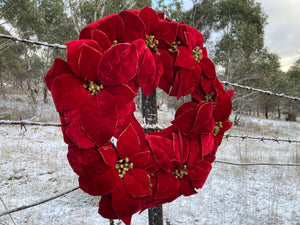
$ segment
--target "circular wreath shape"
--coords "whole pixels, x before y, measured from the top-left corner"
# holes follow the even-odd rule
[[[67,61],[57,58],[45,78],[46,84],[51,93],[61,121],[64,140],[68,145],[68,160],[73,170],[79,177],[79,185],[82,190],[91,195],[100,196],[99,214],[108,219],[122,219],[126,225],[130,224],[132,215],[136,212],[172,201],[182,195],[187,196],[197,193],[196,190],[202,187],[210,171],[218,147],[221,143],[224,133],[232,124],[228,119],[232,109],[232,90],[225,91],[223,86],[217,78],[214,65],[208,57],[202,34],[195,29],[183,23],[177,23],[164,17],[164,13],[158,13],[147,6],[139,11],[131,9],[107,16],[86,26],[81,32],[78,40],[73,40],[67,43]],[[171,96],[180,97],[192,94],[193,100],[180,106],[176,112],[172,125],[158,132],[146,134],[134,116],[135,106],[134,99],[140,87],[147,97],[158,87]],[[112,138],[118,140],[113,145]]]

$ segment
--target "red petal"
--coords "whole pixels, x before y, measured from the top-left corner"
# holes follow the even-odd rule
[[[52,66],[48,72],[47,73],[45,77],[45,81],[48,88],[51,92],[52,83],[54,79],[58,76],[65,74],[72,74],[72,73],[71,69],[70,69],[68,64],[63,60],[59,58],[56,58]]]
[[[126,190],[124,186],[123,182],[120,182],[118,186],[114,191],[112,194],[112,205],[115,212],[120,218],[130,216],[135,213],[141,209],[142,203],[141,199],[135,198],[132,197]]]
[[[190,109],[196,109],[198,105],[199,104],[193,101],[189,101],[191,102],[187,102],[180,106],[177,110],[175,114],[175,118],[176,118],[182,114],[184,112]]]
[[[167,41],[167,42],[171,43],[176,39],[177,31],[177,23],[166,21],[160,21],[159,26],[159,32],[157,36],[158,39],[162,39]]]
[[[190,50],[187,48],[183,46],[179,46],[181,47],[178,47],[178,53],[177,58],[175,63],[175,67],[176,66],[189,70],[194,70],[197,64],[197,63],[193,57]]]
[[[145,25],[141,19],[136,15],[133,13],[129,11],[123,11],[119,13],[119,14],[124,22],[125,26],[125,29],[121,38],[123,42],[131,42],[137,39],[145,39],[146,31]]]
[[[90,139],[87,136],[81,128],[81,122],[79,118],[77,118],[71,122],[67,127],[65,131],[66,136],[71,139],[73,143],[80,148],[84,149],[88,149],[94,147],[95,145],[95,143]]]
[[[138,168],[142,169],[146,167],[145,166],[149,159],[150,155],[150,151],[144,151],[146,152],[141,152],[137,153],[133,156],[131,161],[133,162],[134,168]]]
[[[93,149],[88,149],[86,150],[80,149],[76,147],[70,147],[69,145],[68,150],[67,158],[69,162],[69,163],[74,171],[77,175],[80,175],[82,169],[90,163],[95,160],[98,160],[99,158],[99,154]]]
[[[106,50],[111,47],[112,44],[111,41],[110,41],[108,36],[103,32],[99,30],[93,30],[92,32],[92,36],[91,38],[96,41],[97,41],[98,45],[105,50]]]
[[[134,129],[131,123],[129,125],[120,135],[117,142],[117,149],[119,156],[120,159],[125,159],[125,157],[128,157],[131,162],[131,157],[135,155],[139,150],[140,141],[136,131]]]
[[[201,144],[199,140],[192,140],[190,144],[190,152],[188,160],[188,164],[187,164],[189,167],[193,165],[198,163],[201,159],[202,161],[202,149]]]
[[[161,169],[162,169],[167,172],[171,172],[170,161],[172,159],[175,157],[173,152],[172,145],[172,141],[166,138],[161,137],[159,136],[147,135],[146,137],[148,141],[153,154],[155,159],[159,165]]]
[[[79,39],[91,39],[91,33],[93,30],[98,29],[99,23],[99,21],[95,22],[89,24],[83,28],[79,35]]]
[[[137,76],[139,84],[145,95],[147,97],[156,89],[159,83],[161,77],[163,73],[163,64],[162,60],[156,53],[152,53],[148,48],[145,53],[144,56],[143,60],[140,66]]]
[[[171,141],[173,137],[172,138],[172,133],[177,133],[178,131],[178,129],[173,125],[170,126],[158,132],[152,132],[149,134],[163,137],[170,139]]]
[[[206,134],[210,133],[214,130],[215,122],[213,118],[213,107],[211,102],[207,103],[199,104],[197,113],[195,121],[193,126],[192,131],[193,132],[200,134]]]
[[[115,149],[114,148],[111,143],[108,143],[108,144],[104,146],[99,148],[98,151],[102,157],[103,160],[106,165],[110,167],[115,167],[116,163],[117,159],[118,161],[118,156]]]
[[[175,177],[174,175],[170,173],[166,173],[162,171],[161,171],[156,174],[155,175],[157,179],[157,187],[155,191],[155,199],[171,198],[175,198],[179,196],[180,194],[180,180],[176,178]]]
[[[216,79],[216,74],[215,67],[212,61],[208,58],[203,58],[202,60],[201,58],[200,65],[204,73],[208,78],[212,79]]]
[[[111,94],[112,94],[114,98],[117,105],[118,109],[121,109],[125,107],[135,99],[133,98],[137,95],[136,94],[128,85],[124,84],[121,84],[123,85],[109,87],[105,87],[105,90]]]
[[[220,90],[221,89],[217,90],[217,97],[215,105],[215,110],[214,115],[216,122],[221,121],[225,121],[230,116],[232,108],[232,104],[231,97],[227,92],[222,89]]]
[[[211,134],[207,134],[209,135],[201,135],[202,151],[202,156],[203,156],[209,153],[213,153],[215,149],[216,145],[215,144],[214,136]]]
[[[112,14],[103,18],[102,18],[99,24],[99,29],[106,33],[112,43],[115,39],[116,40],[119,42],[121,41],[120,38],[120,34],[124,32],[124,23],[122,19],[119,15],[115,14]]]
[[[137,69],[137,53],[135,45],[131,44],[117,44],[105,52],[102,56],[99,63],[98,72],[98,77],[101,83],[105,86],[113,86],[125,83],[132,79],[136,75]]]
[[[161,78],[159,83],[159,87],[168,94],[169,94],[173,81],[173,59],[168,52],[164,50],[160,50],[161,58],[163,62],[163,70],[164,72]]]
[[[158,30],[159,17],[158,17],[157,13],[153,9],[148,6],[146,6],[142,9],[141,9],[138,15],[143,21],[145,25],[146,29],[146,33],[149,34],[156,34]]]
[[[91,96],[83,87],[84,82],[75,76],[70,74],[65,74],[55,78],[52,83],[52,90],[51,88],[52,95],[56,108],[58,112],[64,111],[72,109],[79,107],[84,104],[87,100],[91,98]]]
[[[102,196],[100,201],[99,204],[99,208],[98,213],[103,217],[109,219],[117,219],[119,218],[115,213],[112,206],[112,196],[111,194],[107,194],[109,195]]]
[[[78,69],[78,63],[81,52],[82,45],[85,44],[91,47],[97,49],[95,50],[101,51],[100,47],[96,41],[92,40],[80,39],[82,40],[74,40],[67,43],[67,49],[66,53],[67,57],[67,61],[70,67],[75,74],[81,77],[81,76]]]
[[[79,71],[82,76],[83,77],[91,81],[97,81],[97,67],[102,54],[101,52],[83,43],[82,48],[79,58],[78,67]]]
[[[196,109],[189,109],[187,110],[181,114],[176,118],[171,123],[175,126],[184,134],[189,137],[193,138],[197,138],[197,135],[193,135],[191,132],[192,128],[194,124],[197,111]]]
[[[185,196],[189,196],[193,194],[194,194],[198,193],[195,191],[193,186],[191,182],[184,176],[181,180],[181,186],[182,194]]]
[[[115,168],[107,168],[107,166],[100,160],[96,161],[94,161],[89,164],[85,167],[83,169],[80,175],[79,180],[79,185],[81,189],[91,195],[97,196],[100,195],[104,195],[110,193],[117,187],[120,182],[121,184],[121,180],[117,171]]]
[[[192,93],[195,88],[198,84],[200,79],[201,73],[199,73],[199,69],[197,68],[198,66],[195,68],[196,69],[191,71],[183,69],[180,69],[178,75],[180,76],[179,81],[180,79],[180,83],[177,90],[177,99],[178,99],[183,96],[185,96]]]
[[[147,174],[144,170],[136,169],[130,169],[125,175],[123,179],[124,184],[127,191],[132,197],[136,198],[140,198],[148,196],[152,194],[152,192],[150,186],[150,180]]]
[[[99,146],[105,145],[109,141],[113,135],[117,124],[117,108],[116,104],[112,95],[107,92],[103,90],[98,93],[96,97],[91,98],[86,104],[82,111],[81,116],[82,128],[93,141]]]

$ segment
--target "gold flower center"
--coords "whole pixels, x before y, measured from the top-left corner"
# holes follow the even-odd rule
[[[197,45],[192,51],[192,55],[195,59],[197,62],[197,63],[201,63],[200,62],[202,58],[202,52],[203,52]]]
[[[180,179],[184,176],[188,174],[186,170],[187,166],[188,165],[183,165],[182,169],[180,171],[177,169],[176,169],[171,173],[174,174],[175,178]]]
[[[118,41],[116,40],[115,39],[112,43],[112,45],[114,45],[118,44]]]
[[[171,43],[172,47],[173,48],[169,48],[168,51],[171,53],[177,53],[178,52],[178,48],[181,44],[181,41],[175,41]]]
[[[83,87],[92,95],[97,95],[99,91],[104,89],[103,85],[101,84],[99,85],[93,81],[91,81],[87,80],[87,83],[89,84],[83,84]]]
[[[133,163],[129,163],[129,158],[127,157],[125,157],[125,159],[118,160],[115,166],[115,169],[118,171],[120,179],[122,179],[126,173],[127,172],[131,169],[133,169]]]
[[[157,47],[159,42],[157,42],[159,41],[154,38],[156,37],[152,35],[148,35],[147,33],[146,37],[146,41],[145,39],[146,43],[146,47],[147,47],[152,51],[156,52],[158,50]]]
[[[215,137],[223,127],[222,122],[220,121],[218,122],[216,122],[215,127],[212,133]]]
[[[203,102],[208,103],[209,102],[213,102],[213,93],[209,94],[206,94],[203,98]]]

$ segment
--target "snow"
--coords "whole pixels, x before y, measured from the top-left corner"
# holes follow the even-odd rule
[[[195,195],[187,197],[180,197],[174,202],[163,205],[164,224],[180,225],[187,224],[288,224],[299,225],[300,213],[299,167],[263,166],[237,166],[214,163],[213,168],[203,188]],[[46,127],[26,125],[27,131],[15,125],[0,125],[0,196],[8,209],[32,203],[55,195],[78,186],[78,177],[69,166],[66,158],[67,146],[63,141],[60,127]],[[70,224],[109,224],[108,220],[97,214],[99,197],[92,197],[78,190],[64,196],[41,205],[11,214],[16,224],[53,224],[57,225]],[[270,141],[260,142],[256,140],[230,138],[224,140],[217,154],[217,159],[234,162],[262,162],[285,163],[299,163],[300,143],[278,143]],[[243,116],[241,122],[242,126],[230,129],[230,134],[246,134],[255,136],[278,137],[300,140],[300,124],[296,122],[289,122],[277,120],[267,120],[260,118],[254,118]],[[169,112],[167,108],[163,108],[159,115],[160,125],[169,123],[174,115],[174,111]],[[133,225],[148,224],[148,211],[134,215],[132,221]],[[44,117],[55,118],[54,111],[50,106],[39,106],[37,110],[43,110]],[[13,224],[11,218],[7,215],[0,218],[0,225]],[[0,212],[6,211],[4,205],[0,202]],[[114,224],[124,224],[118,221]],[[50,122],[58,122],[56,119]]]

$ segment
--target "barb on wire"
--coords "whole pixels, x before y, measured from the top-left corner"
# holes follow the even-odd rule
[[[271,92],[269,91],[267,91],[260,89],[255,88],[242,85],[234,83],[231,83],[227,81],[220,81],[225,85],[231,85],[231,86],[240,88],[252,91],[254,91],[270,95],[289,99],[296,101],[300,101],[300,97],[288,96],[283,93],[280,94]]]
[[[32,41],[33,40],[22,39],[18,37],[9,35],[1,34],[0,33],[0,38],[3,38],[15,41],[31,44],[37,45],[44,46],[56,49],[66,49],[66,46],[65,45],[57,44],[50,44],[46,42]]]
[[[300,166],[300,164],[298,163],[270,163],[266,162],[256,163],[258,162],[252,163],[239,163],[224,161],[220,160],[216,160],[213,162],[217,163],[233,165],[238,166]]]
[[[69,190],[54,196],[47,199],[42,200],[38,202],[32,204],[26,205],[9,210],[5,211],[0,213],[0,217],[4,216],[5,215],[13,213],[19,211],[36,206],[47,202],[55,199],[65,195],[74,191],[80,188],[78,187],[74,187],[76,188],[73,188]]]
[[[281,142],[296,143],[300,143],[300,140],[283,139],[282,138],[274,137],[275,138],[261,136],[261,137],[245,135],[239,135],[225,134],[225,136],[224,137],[228,139],[229,138],[241,138],[243,140],[248,139],[252,139],[260,141],[264,143],[264,141],[271,141],[275,142],[279,144]]]

